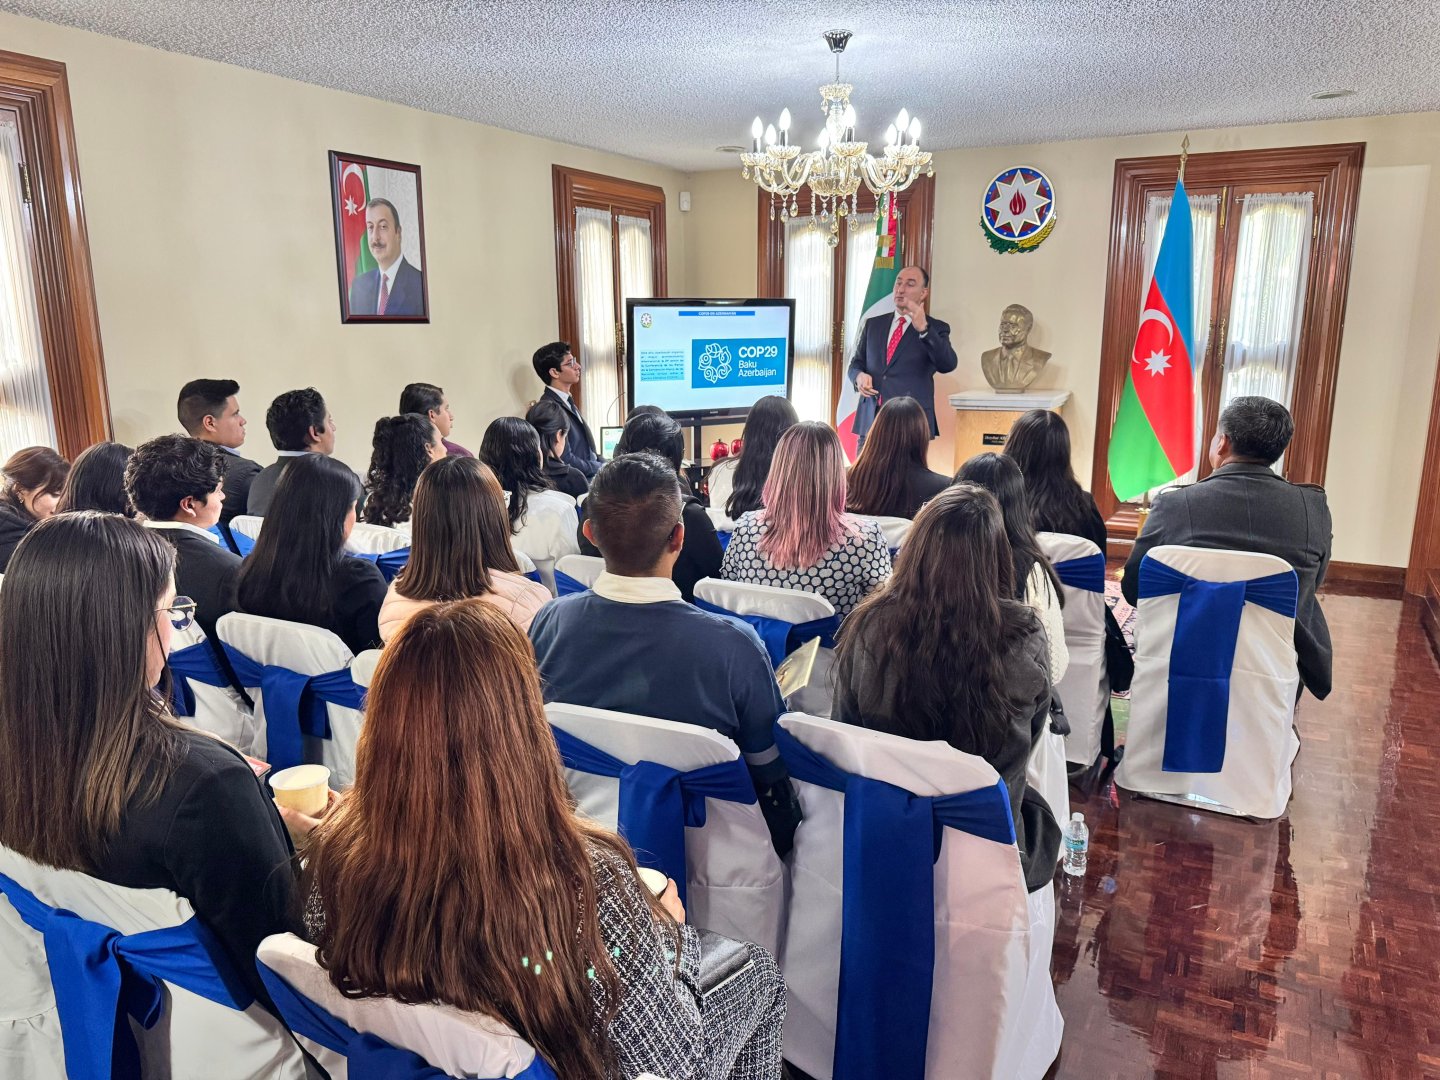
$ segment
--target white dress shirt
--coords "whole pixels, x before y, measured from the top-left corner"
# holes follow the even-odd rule
[[[179,521],[153,521],[148,519],[141,522],[144,527],[159,530],[183,530],[192,532],[218,545],[222,542],[216,534],[191,523]]]

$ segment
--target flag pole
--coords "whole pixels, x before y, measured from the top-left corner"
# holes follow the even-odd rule
[[[1188,157],[1188,151],[1190,140],[1187,132],[1182,142],[1178,178],[1183,185],[1185,174],[1185,170]]]

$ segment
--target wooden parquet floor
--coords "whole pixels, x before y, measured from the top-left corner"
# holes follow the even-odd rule
[[[1440,673],[1420,624],[1418,603],[1338,595],[1321,597],[1335,642],[1335,692],[1324,702],[1303,698],[1296,717],[1302,743],[1294,768],[1294,796],[1286,816],[1273,822],[1251,822],[1131,797],[1110,787],[1087,799],[1071,794],[1091,827],[1091,850],[1087,877],[1058,881],[1058,922],[1052,970],[1066,1027],[1062,1052],[1050,1076],[1078,1080],[1157,1078],[1180,1080],[1313,1077],[1375,1080],[1440,1077]]]

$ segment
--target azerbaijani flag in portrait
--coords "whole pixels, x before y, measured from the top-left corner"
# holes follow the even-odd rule
[[[363,273],[376,269],[377,265],[366,242],[366,209],[369,199],[369,184],[365,164],[341,159],[340,188],[339,196],[343,246],[347,284]]]
[[[1196,464],[1194,405],[1192,263],[1192,219],[1183,181],[1177,180],[1154,272],[1150,279],[1109,447],[1108,463],[1112,487],[1121,501],[1133,499],[1188,472]]]

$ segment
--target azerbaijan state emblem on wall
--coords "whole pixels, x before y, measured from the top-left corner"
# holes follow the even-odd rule
[[[999,253],[1024,253],[1034,250],[1051,234],[1056,222],[1054,189],[1047,177],[1037,169],[1025,166],[1015,166],[1002,171],[989,184],[982,201],[982,228],[991,247]]]

